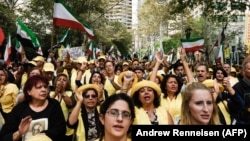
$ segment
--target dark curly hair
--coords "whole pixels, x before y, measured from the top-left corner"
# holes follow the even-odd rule
[[[216,78],[216,74],[219,70],[223,72],[221,73],[225,76],[223,77],[228,77],[228,75],[226,71],[222,68],[216,68],[213,72],[213,78],[215,79]]]
[[[134,105],[139,108],[143,107],[142,106],[142,103],[139,99],[139,91],[140,90],[136,91],[132,97],[133,101],[134,101]],[[160,97],[154,89],[153,88],[154,95],[155,99],[154,97],[153,103],[156,108],[160,106]]]
[[[160,85],[161,90],[164,95],[164,97],[165,99],[168,95],[167,91],[166,86],[167,81],[171,78],[175,78],[178,84],[178,89],[175,93],[175,97],[176,96],[180,93],[183,83],[181,79],[177,76],[172,74],[168,74],[170,75],[165,75]]]

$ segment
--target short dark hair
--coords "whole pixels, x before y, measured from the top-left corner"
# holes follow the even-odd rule
[[[139,70],[143,72],[144,74],[144,68],[141,66],[137,66],[133,69],[134,73],[136,70]]]
[[[25,101],[26,100],[30,101],[32,97],[28,94],[28,90],[29,91],[35,86],[39,83],[40,83],[40,82],[45,84],[47,86],[49,85],[49,81],[48,80],[45,76],[39,75],[33,75],[35,76],[28,77],[28,78],[24,86],[23,91],[25,97]]]
[[[112,61],[108,60],[104,62],[104,65],[105,67],[108,62],[112,63],[112,64],[115,68],[115,63]]]
[[[176,61],[175,65],[174,63],[173,66],[174,71],[178,69],[177,68],[180,66],[183,66],[184,67],[182,62],[179,60],[180,61]]]
[[[124,93],[117,93],[119,94],[115,94],[108,97],[101,106],[100,109],[100,114],[105,115],[109,107],[114,103],[119,100],[122,100],[126,102],[127,103],[131,113],[131,121],[133,121],[135,117],[135,109],[134,104],[131,98],[131,97]],[[104,135],[104,127],[101,123],[101,132],[100,141],[101,141]],[[131,130],[132,124],[129,129],[127,134],[129,135],[131,134]]]

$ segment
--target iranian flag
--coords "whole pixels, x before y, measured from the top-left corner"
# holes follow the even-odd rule
[[[38,54],[42,56],[43,56],[43,52],[41,48],[40,46],[36,52]]]
[[[1,27],[0,28],[0,46],[1,46],[5,38],[4,32],[3,31]]]
[[[71,45],[71,44],[67,42],[66,45],[66,49],[70,49]]]
[[[95,59],[97,58],[97,53],[96,55],[97,47],[96,49],[95,45],[93,41],[91,41],[90,45],[87,51],[87,53],[90,58]]]
[[[222,45],[220,45],[219,53],[218,54],[217,58],[217,62],[220,62],[222,65],[224,63],[224,59],[223,50],[224,50]]]
[[[23,48],[19,41],[17,39],[16,41],[15,48],[18,53],[22,53],[23,52]]]
[[[9,66],[11,63],[10,57],[11,53],[11,37],[9,34],[8,38],[8,42],[7,42],[4,54],[4,61],[5,61],[7,66]]]
[[[87,50],[87,54],[92,57],[93,49],[93,42],[91,42],[88,49]]]
[[[68,28],[65,32],[61,38],[58,42],[58,45],[60,42],[60,44],[64,43],[68,35],[70,28]]]
[[[20,42],[24,48],[27,47],[36,48],[40,47],[40,44],[37,37],[36,36],[31,30],[32,29],[30,29],[22,22],[20,18],[18,18],[17,23],[17,38]]]
[[[114,45],[112,45],[108,51],[108,53],[109,53],[113,52],[114,48],[115,50]]]
[[[53,21],[53,24],[56,26],[68,27],[69,28],[80,30],[86,33],[91,40],[94,36],[93,30],[85,23],[84,22],[79,20],[73,15],[71,11],[67,6],[63,4],[61,0],[55,0],[54,3]]]
[[[185,51],[188,52],[193,52],[198,51],[203,47],[204,43],[204,38],[195,38],[191,39],[181,39],[181,43],[183,48],[185,48]]]

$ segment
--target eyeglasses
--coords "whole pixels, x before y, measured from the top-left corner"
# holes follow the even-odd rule
[[[120,113],[118,110],[119,109],[112,109],[106,112],[107,113],[109,114],[107,115],[118,118],[120,115],[121,113],[122,119],[124,119],[131,120],[131,116],[130,112],[126,111],[124,111]]]
[[[93,94],[89,94],[91,95],[85,95],[82,97],[87,98],[97,98],[97,95]]]

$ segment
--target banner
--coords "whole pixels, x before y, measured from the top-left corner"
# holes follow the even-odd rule
[[[70,57],[74,60],[76,60],[78,57],[83,56],[85,55],[83,51],[82,52],[82,47],[81,46],[79,47],[74,47],[68,48],[64,49],[66,48],[62,49],[62,57],[64,58],[66,55],[68,51],[70,55]]]
[[[244,42],[246,46],[247,44],[248,50],[247,48],[247,53],[250,53],[249,50],[250,52],[250,12],[248,12],[247,14],[246,12],[245,19],[245,27]]]

